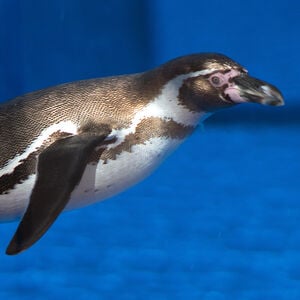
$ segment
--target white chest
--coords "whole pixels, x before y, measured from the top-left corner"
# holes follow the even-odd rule
[[[123,152],[114,160],[110,160],[105,164],[101,159],[97,166],[89,165],[86,169],[80,184],[72,194],[72,198],[67,208],[70,209],[82,206],[105,199],[114,195],[141,181],[151,173],[182,141],[178,139],[157,138],[153,138],[144,144],[136,145],[132,146],[131,152]]]

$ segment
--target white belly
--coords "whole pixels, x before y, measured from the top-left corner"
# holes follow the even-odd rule
[[[101,159],[97,165],[89,165],[87,166],[80,182],[72,194],[66,209],[73,209],[97,202],[121,192],[131,186],[142,180],[152,172],[183,140],[160,138],[153,138],[144,144],[136,145],[132,147],[131,152],[123,152],[114,160],[109,160],[105,164]],[[28,179],[21,184],[16,185],[14,189],[7,194],[0,195],[0,220],[5,220],[14,219],[21,216],[25,212],[36,177],[36,175],[31,175]]]
[[[144,144],[136,145],[132,147],[131,152],[123,152],[119,155],[118,155],[116,160],[109,160],[105,165],[101,159],[97,166],[90,166],[86,169],[80,184],[73,193],[71,200],[66,209],[71,209],[90,204],[112,196],[124,190],[142,180],[150,174],[182,141],[182,140],[162,138],[153,138]],[[90,175],[94,173],[94,177]]]
[[[28,204],[30,195],[35,181],[36,174],[29,176],[29,178],[20,184],[17,184],[14,189],[10,190],[8,194],[0,194],[0,221],[14,220],[15,219],[23,214]]]

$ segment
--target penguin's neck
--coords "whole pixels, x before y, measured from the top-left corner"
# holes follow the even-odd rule
[[[171,122],[182,128],[186,128],[189,133],[203,120],[210,115],[205,112],[196,112],[191,110],[180,103],[179,98],[179,91],[185,79],[204,74],[206,73],[202,71],[179,75],[165,83],[164,85],[157,89],[158,91],[156,95],[141,109],[135,113],[129,126],[117,129],[112,131],[111,136],[117,136],[118,138],[117,143],[110,146],[114,147],[122,142],[129,134],[135,134],[141,123],[151,119],[156,119],[162,123]]]

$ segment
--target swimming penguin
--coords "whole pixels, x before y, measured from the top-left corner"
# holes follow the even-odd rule
[[[79,81],[65,84],[33,92],[6,102],[0,106],[0,220],[4,221],[22,217],[19,225],[7,249],[6,254],[16,254],[32,245],[43,235],[63,210],[81,207],[110,197],[128,188],[146,177],[176,148],[186,139],[206,116],[217,110],[246,102],[253,102],[267,105],[278,106],[283,104],[283,97],[277,88],[263,81],[250,77],[243,67],[222,54],[204,53],[180,57],[147,72],[136,74]]]

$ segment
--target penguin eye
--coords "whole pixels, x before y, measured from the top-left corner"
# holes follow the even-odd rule
[[[217,76],[212,76],[211,81],[215,86],[219,86],[221,83],[221,79]]]

